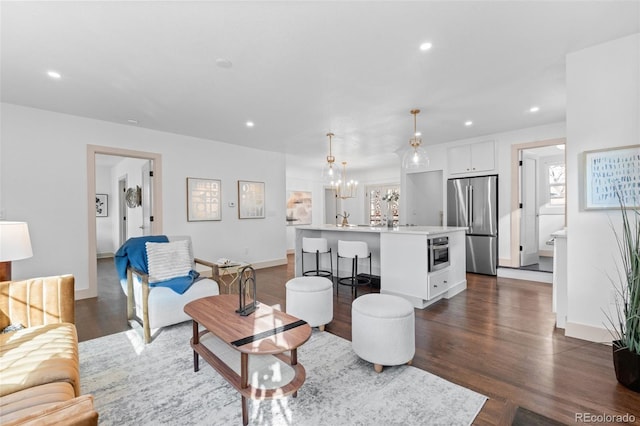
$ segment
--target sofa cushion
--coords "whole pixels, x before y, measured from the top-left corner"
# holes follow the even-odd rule
[[[61,425],[70,426],[98,426],[98,413],[94,410],[93,403],[93,397],[90,395],[83,395],[65,401],[47,405],[43,407],[39,407],[31,413],[23,417],[10,420],[6,422],[2,421],[2,426],[57,426]]]
[[[26,416],[42,410],[52,405],[72,399],[76,396],[72,385],[67,382],[53,382],[29,388],[0,397],[0,420],[3,425],[7,422],[22,418]]]
[[[68,382],[73,388],[77,397],[80,393],[78,345],[75,325],[68,323],[52,324],[28,328],[10,333],[0,334],[0,388],[0,397],[32,387],[53,382]]]
[[[74,323],[75,319],[74,275],[55,276],[36,278],[20,281],[12,281],[0,282],[0,328],[4,328],[10,324],[20,323],[26,327],[30,327],[63,322]]]

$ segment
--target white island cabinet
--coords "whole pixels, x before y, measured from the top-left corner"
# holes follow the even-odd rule
[[[355,240],[367,242],[372,255],[372,275],[380,275],[380,292],[405,297],[417,308],[423,308],[443,298],[450,298],[466,289],[466,270],[465,227],[414,226],[389,228],[383,227],[356,226],[344,227],[331,225],[301,226],[296,228],[295,271],[296,276],[301,276],[301,245],[303,237],[319,237],[326,238],[332,251],[334,274],[341,277],[350,274],[350,263],[345,261],[341,262],[339,271],[336,264],[337,246],[338,240]],[[428,241],[430,237],[449,237],[449,266],[433,272],[429,271]],[[330,265],[327,256],[320,256],[321,269],[328,269]],[[362,261],[359,265],[358,273],[368,273],[368,261]],[[316,260],[310,255],[305,261],[305,268],[309,268]]]

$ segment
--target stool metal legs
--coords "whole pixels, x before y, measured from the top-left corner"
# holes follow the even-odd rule
[[[336,294],[338,294],[338,289],[339,285],[347,285],[352,287],[352,297],[357,298],[357,287],[363,285],[369,285],[370,287],[372,281],[370,276],[371,276],[372,265],[371,252],[368,257],[369,261],[369,278],[358,277],[358,259],[359,259],[357,255],[352,258],[350,258],[352,262],[351,267],[351,274],[350,276],[338,278],[338,286],[336,286]],[[337,257],[337,261],[338,275],[339,273],[339,260],[341,257],[338,253]]]
[[[331,248],[329,248],[327,252],[322,253],[318,250],[314,252],[306,252],[302,250],[301,262],[302,272],[303,276],[315,276],[328,277],[333,283],[333,274],[332,257]],[[304,253],[315,253],[315,269],[307,271],[304,270]],[[325,270],[321,270],[319,264],[319,260],[320,254],[323,254],[328,252],[330,261],[330,271]]]

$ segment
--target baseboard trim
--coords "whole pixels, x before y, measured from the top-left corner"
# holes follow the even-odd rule
[[[114,253],[106,252],[104,253],[97,253],[97,255],[96,255],[98,259],[105,258],[112,258],[114,257]]]
[[[498,261],[498,266],[501,267],[517,267],[520,265],[515,262],[511,260],[513,259],[500,258]]]
[[[609,331],[604,328],[577,323],[567,322],[565,326],[565,336],[603,344],[611,344],[612,337]]]
[[[252,265],[254,269],[260,269],[272,267],[277,266],[286,265],[288,261],[286,257],[284,258],[276,259],[263,261],[252,263],[250,264]]]
[[[497,276],[499,277],[532,281],[544,283],[552,284],[553,280],[553,274],[548,272],[543,272],[526,270],[509,268],[499,267],[497,270]]]
[[[97,297],[97,290],[96,288],[94,292],[89,289],[82,289],[80,290],[76,290],[74,295],[74,299],[76,300],[80,300],[84,299],[93,298]]]

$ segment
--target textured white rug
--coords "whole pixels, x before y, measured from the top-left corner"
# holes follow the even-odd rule
[[[249,425],[404,425],[466,425],[471,424],[487,398],[422,370],[408,366],[386,367],[381,374],[375,373],[371,364],[361,360],[353,353],[350,342],[326,332],[313,331],[312,338],[298,350],[298,360],[306,368],[307,377],[296,398],[290,397],[268,401],[249,401]],[[202,359],[200,371],[193,373],[193,354],[189,344],[192,330],[190,322],[163,329],[150,345],[143,345],[139,332],[133,330],[80,343],[80,363],[82,392],[93,394],[101,425],[238,425],[242,424],[240,395]]]

